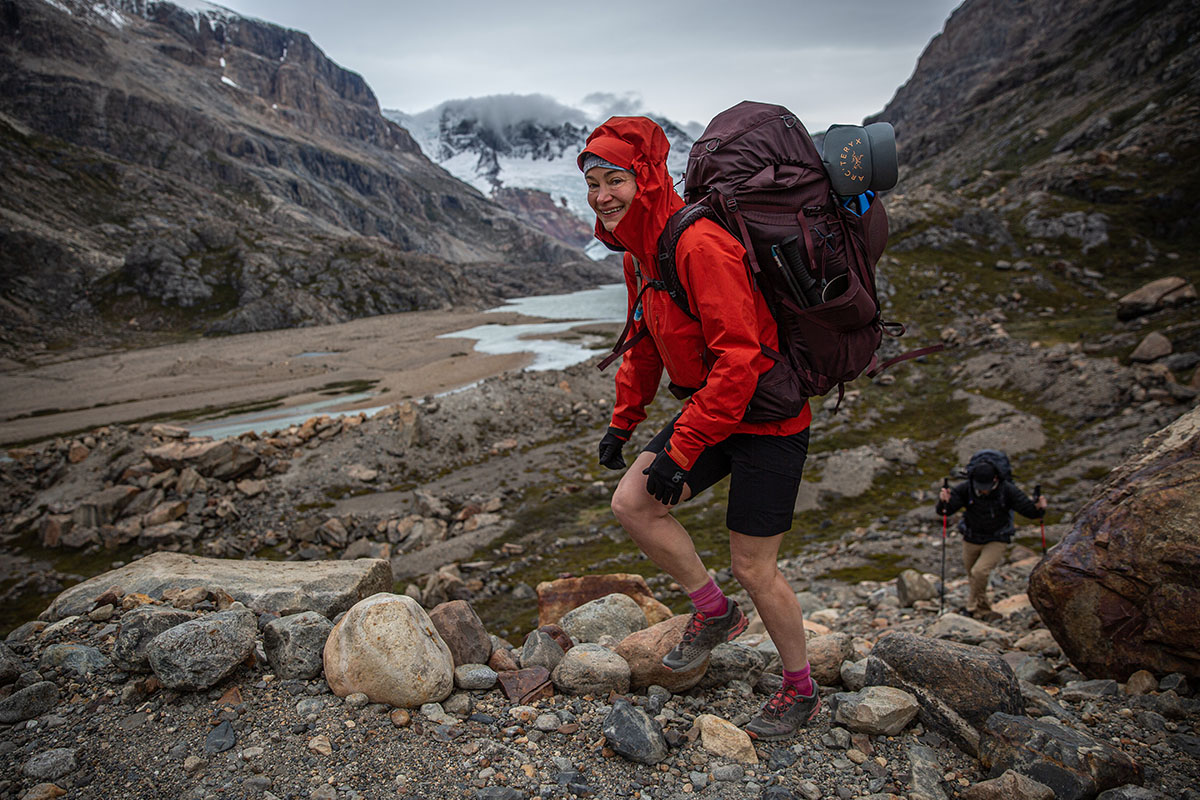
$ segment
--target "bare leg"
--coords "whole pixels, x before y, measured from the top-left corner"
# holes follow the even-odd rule
[[[730,531],[731,566],[734,576],[747,591],[778,651],[785,670],[800,671],[808,660],[802,610],[796,596],[777,566],[778,551],[782,540],[782,534],[769,537],[750,536]]]
[[[611,505],[615,516],[636,544],[653,562],[670,575],[689,593],[699,590],[709,582],[709,576],[686,529],[670,513],[671,509],[646,492],[646,476],[641,473],[653,462],[655,454],[642,451],[631,465],[614,492]],[[691,497],[691,489],[685,485],[682,500]]]

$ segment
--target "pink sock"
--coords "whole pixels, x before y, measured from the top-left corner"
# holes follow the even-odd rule
[[[709,582],[703,587],[695,592],[689,593],[689,597],[696,609],[709,617],[720,616],[728,610],[728,601],[715,580],[710,577]]]
[[[789,671],[785,669],[782,674],[784,688],[791,686],[795,687],[798,693],[805,696],[810,696],[814,690],[814,685],[810,677],[811,668],[810,663],[806,662],[803,668],[798,671]]]

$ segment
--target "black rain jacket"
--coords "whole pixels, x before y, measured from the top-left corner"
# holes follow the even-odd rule
[[[1014,510],[1031,519],[1039,519],[1044,516],[1044,511],[1037,508],[1033,501],[1011,481],[1004,481],[987,496],[976,495],[969,480],[951,488],[951,500],[947,503],[937,502],[936,511],[939,515],[953,514],[960,509],[965,509],[963,517],[957,525],[966,542],[982,544],[994,541],[1010,542],[1015,530],[1013,518]]]

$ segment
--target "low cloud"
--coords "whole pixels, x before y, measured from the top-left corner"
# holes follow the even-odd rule
[[[596,92],[590,93],[582,99],[581,104],[584,108],[595,115],[597,119],[602,120],[612,116],[630,116],[644,113],[644,105],[642,97],[638,92],[630,91],[625,93]]]

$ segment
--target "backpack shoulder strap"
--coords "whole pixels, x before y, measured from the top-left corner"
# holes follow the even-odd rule
[[[692,319],[698,321],[698,317],[692,312],[683,286],[678,274],[676,262],[676,252],[679,240],[685,230],[701,218],[716,219],[715,213],[709,205],[702,200],[685,206],[674,213],[668,220],[658,240],[658,271],[661,280],[647,282],[654,288],[666,291],[673,301]]]

